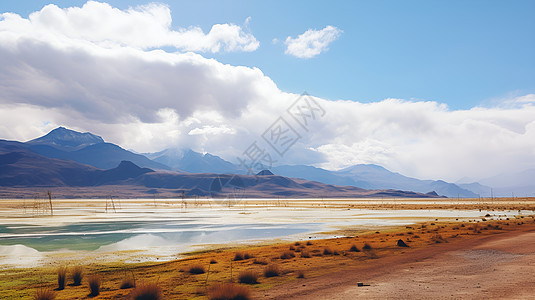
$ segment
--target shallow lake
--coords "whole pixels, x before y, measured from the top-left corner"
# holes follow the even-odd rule
[[[44,263],[49,258],[89,257],[96,261],[114,260],[118,259],[128,262],[175,259],[185,252],[203,248],[210,244],[251,243],[275,239],[292,240],[322,238],[333,234],[317,234],[344,228],[367,230],[434,220],[460,220],[479,219],[488,213],[495,218],[512,217],[524,212],[511,211],[449,210],[440,209],[422,210],[362,209],[332,208],[321,205],[326,201],[318,201],[318,206],[286,207],[277,200],[272,200],[276,205],[265,205],[270,201],[264,199],[244,205],[228,205],[220,201],[199,203],[162,200],[117,200],[113,201],[87,199],[54,201],[53,216],[45,203],[5,201],[0,200],[0,267],[27,266]]]

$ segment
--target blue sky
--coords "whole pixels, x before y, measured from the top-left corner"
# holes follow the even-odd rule
[[[105,140],[142,153],[160,151],[167,148],[188,148],[217,155],[234,162],[277,118],[287,116],[287,108],[306,90],[326,112],[280,160],[277,164],[307,164],[334,170],[362,163],[377,164],[408,176],[455,181],[462,177],[483,178],[535,168],[535,7],[535,1],[170,1],[156,3],[109,0],[105,2],[57,1],[43,9],[49,1],[0,1],[0,138],[24,141],[43,135],[58,126],[101,135]]]
[[[282,91],[297,93],[306,92],[330,100],[342,99],[363,102],[374,102],[389,98],[399,98],[411,100],[429,100],[445,103],[452,109],[466,109],[480,105],[493,105],[503,99],[535,92],[535,1],[338,1],[334,2],[314,1],[159,1],[169,5],[173,19],[173,28],[199,26],[207,33],[214,24],[232,23],[242,26],[247,17],[251,17],[249,25],[251,32],[261,44],[254,52],[236,52],[202,53],[206,57],[212,57],[224,63],[257,67],[274,81]],[[340,37],[329,45],[328,51],[309,59],[300,59],[284,53],[285,47],[283,41],[289,36],[295,37],[310,28],[321,29],[330,24],[343,31]],[[25,17],[31,12],[39,10],[51,1],[1,1],[0,12],[15,12]],[[81,6],[86,1],[52,1],[60,7]],[[132,5],[131,1],[111,1],[105,1],[116,8],[125,9]],[[280,43],[272,43],[275,37]]]

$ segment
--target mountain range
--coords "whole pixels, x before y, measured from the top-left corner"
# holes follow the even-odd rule
[[[413,192],[404,196],[423,195],[428,198],[432,192],[449,197],[468,197],[489,196],[494,188],[494,197],[507,192],[510,197],[510,187],[516,187],[520,196],[522,192],[533,196],[533,180],[535,172],[523,172],[518,179],[502,178],[491,178],[481,183],[464,181],[456,184],[438,180],[421,180],[390,171],[378,165],[366,164],[355,165],[338,171],[332,171],[305,165],[290,165],[274,166],[270,171],[264,171],[261,176],[252,176],[257,180],[253,186],[250,179],[240,167],[217,156],[207,153],[199,153],[189,149],[167,149],[154,153],[137,154],[105,141],[101,137],[88,132],[82,133],[59,127],[42,137],[23,143],[12,141],[0,141],[0,186],[87,186],[121,184],[143,186],[150,188],[164,188],[182,190],[198,196],[206,196],[214,191],[206,187],[207,182],[212,182],[225,174],[249,183],[246,190],[253,196],[257,195],[288,196],[326,196],[334,194],[344,197],[352,193],[362,195],[364,190],[374,190],[391,195]]]

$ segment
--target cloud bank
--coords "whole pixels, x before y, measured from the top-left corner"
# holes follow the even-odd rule
[[[309,29],[302,34],[295,38],[288,36],[285,42],[287,48],[285,53],[299,58],[312,58],[328,50],[329,44],[338,39],[343,31],[333,26],[330,25],[320,30]]]
[[[454,180],[464,177],[482,178],[505,172],[535,168],[535,94],[504,100],[494,107],[476,107],[466,110],[450,110],[446,105],[432,101],[409,101],[401,99],[388,99],[372,103],[314,98],[326,114],[314,121],[306,132],[288,116],[287,109],[299,96],[280,91],[272,80],[256,68],[230,66],[194,53],[169,53],[151,48],[159,44],[156,36],[153,41],[104,34],[107,22],[92,22],[93,18],[108,18],[100,9],[121,17],[120,27],[128,28],[128,22],[137,23],[139,18],[168,13],[168,8],[160,5],[139,7],[122,11],[105,4],[89,2],[81,8],[60,9],[49,6],[25,19],[13,14],[3,14],[0,19],[0,129],[0,138],[22,140],[35,138],[60,125],[101,135],[106,140],[140,152],[158,151],[168,147],[187,147],[220,155],[234,162],[252,142],[257,141],[263,147],[270,149],[262,140],[261,135],[279,117],[285,118],[302,136],[283,157],[274,156],[278,163],[305,163],[335,169],[359,163],[375,163],[410,176]],[[68,33],[62,24],[49,25],[62,19],[34,21],[48,14],[49,9],[67,15],[82,11],[87,14],[94,33],[85,33],[82,29]],[[82,17],[72,18],[67,22],[83,21]],[[88,8],[95,7],[93,14]]]
[[[15,34],[37,37],[44,35],[47,40],[54,40],[59,43],[68,40],[75,40],[93,43],[102,47],[128,46],[143,49],[147,49],[167,46],[174,47],[182,51],[211,52],[254,51],[259,47],[259,43],[252,34],[244,31],[240,26],[232,24],[215,24],[206,35],[200,27],[181,28],[177,30],[171,30],[172,19],[169,7],[163,4],[153,3],[123,10],[116,9],[106,3],[90,1],[80,7],[72,7],[63,9],[53,4],[47,5],[39,11],[30,14],[29,18],[25,19],[15,14],[5,13],[0,16],[0,20],[3,19],[0,30],[9,31]]]

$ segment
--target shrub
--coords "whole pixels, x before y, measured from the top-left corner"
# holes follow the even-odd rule
[[[280,275],[280,271],[278,265],[273,264],[269,264],[264,270],[264,276],[267,277],[275,277]]]
[[[289,251],[285,251],[281,254],[280,258],[283,259],[289,259],[295,257],[295,254],[293,252]]]
[[[360,252],[360,248],[359,250],[357,246],[353,244],[350,248],[349,251],[352,252]]]
[[[244,259],[244,254],[241,252],[236,252],[233,260],[235,261],[239,261]]]
[[[240,273],[238,277],[240,283],[249,284],[257,284],[258,282],[258,274],[255,272],[251,270],[245,270]]]
[[[333,255],[338,256],[341,254],[336,250],[334,250],[333,253]]]
[[[41,288],[37,290],[35,295],[34,298],[36,300],[53,300],[57,297],[56,296],[55,292],[48,288]]]
[[[201,265],[194,265],[189,268],[189,273],[192,274],[201,274],[205,273],[204,267]]]
[[[289,248],[290,251],[294,251],[295,249],[295,248],[292,244]]]
[[[367,243],[366,242],[362,249],[365,250],[371,250],[372,249],[371,245],[370,245]]]
[[[295,242],[294,245],[296,246],[300,246],[300,242]]]
[[[251,299],[250,292],[246,287],[230,283],[225,283],[223,284],[218,284],[211,287],[209,295],[209,299],[214,300],[246,300]]]
[[[72,275],[73,285],[75,286],[80,286],[83,278],[83,267],[81,266],[77,266],[73,268]]]
[[[89,296],[95,296],[99,295],[100,291],[101,281],[101,277],[98,275],[93,275],[88,278],[89,288],[90,288],[90,292]]]
[[[301,252],[301,257],[304,258],[309,258],[311,257],[310,253],[307,249],[303,249]]]
[[[329,255],[333,254],[333,250],[328,247],[325,247],[323,250],[323,254],[325,255]]]
[[[305,244],[308,245],[312,245],[314,244],[310,241],[309,241]]]
[[[297,278],[305,278],[305,276],[304,271],[300,270],[297,272]]]
[[[120,285],[120,289],[127,289],[131,288],[135,286],[133,279],[128,278],[124,278],[121,283]]]
[[[211,259],[210,262],[210,264],[215,264],[218,262],[214,259]]]
[[[65,267],[60,267],[57,272],[58,278],[58,290],[63,290],[65,286],[66,275],[67,273],[67,268]]]
[[[268,263],[268,261],[266,259],[256,258],[255,259],[253,262],[253,264],[267,265]]]
[[[163,296],[161,288],[155,283],[145,283],[147,284],[142,284],[135,288],[132,293],[131,295],[131,299],[134,300],[159,300],[163,299]]]

